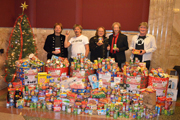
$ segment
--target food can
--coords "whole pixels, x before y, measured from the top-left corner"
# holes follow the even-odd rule
[[[46,101],[42,102],[42,109],[45,109],[46,107],[46,102],[44,102]]]
[[[88,111],[90,110],[86,109],[85,110],[85,115],[88,115],[89,112]]]
[[[92,112],[93,112],[90,108],[88,111],[90,116],[91,114],[92,116]]]
[[[41,102],[37,102],[37,108],[41,108]]]
[[[37,103],[35,101],[33,104],[33,108],[37,108]]]
[[[77,112],[78,115],[81,114],[81,108],[79,108],[78,107]]]
[[[110,117],[113,117],[114,111],[112,109],[110,112]]]
[[[109,118],[110,116],[110,110],[106,111],[106,117]]]
[[[113,117],[115,120],[116,118],[117,120],[118,114],[115,110]]]
[[[165,105],[165,109],[168,110],[169,110],[171,105],[172,105],[172,98],[166,98]]]
[[[50,102],[47,103],[47,108],[48,110],[52,110],[52,103]]]
[[[137,119],[141,119],[141,112],[138,112],[137,115]]]
[[[30,106],[28,107],[33,108],[33,102],[30,102],[29,106],[30,104]]]
[[[119,117],[122,118],[123,118],[123,112],[121,111],[119,111]]]
[[[62,105],[62,111],[65,111],[66,110],[66,106],[64,105]]]
[[[77,108],[74,108],[74,109],[73,113],[76,114],[77,114]]]
[[[132,114],[132,118],[135,119],[136,119],[136,113],[134,111]]]

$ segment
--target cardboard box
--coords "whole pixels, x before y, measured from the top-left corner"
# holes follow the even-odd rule
[[[111,85],[111,73],[110,72],[104,73],[106,72],[98,72],[98,79],[102,79],[103,85],[103,87],[106,87]]]
[[[168,88],[173,89],[177,89],[178,83],[178,76],[170,75],[169,78]]]
[[[167,92],[167,97],[166,95],[167,98],[171,97],[173,101],[176,101],[177,99],[178,89],[168,89]]]
[[[39,73],[38,74],[38,84],[43,84],[48,82],[47,79],[47,72],[41,72]]]
[[[38,70],[36,69],[25,69],[24,72],[24,84],[27,85],[34,85],[38,83],[37,80]]]
[[[169,75],[173,75],[177,76],[178,75],[176,70],[174,69],[167,69],[166,71]]]
[[[156,92],[154,91],[151,90],[153,89],[146,89],[146,91],[142,93],[143,95],[143,104],[147,107],[152,110],[155,109],[156,103]],[[150,91],[149,92],[149,90],[150,90]]]
[[[91,75],[88,76],[88,77],[91,84],[92,89],[95,89],[99,87],[99,82],[97,78],[97,75],[95,74]]]

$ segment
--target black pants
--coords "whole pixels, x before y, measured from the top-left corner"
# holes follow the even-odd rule
[[[149,71],[150,66],[150,62],[151,62],[149,59],[148,61],[143,61],[146,63],[146,67]]]
[[[71,62],[75,61],[70,57],[69,62],[69,74],[70,76],[70,72]]]

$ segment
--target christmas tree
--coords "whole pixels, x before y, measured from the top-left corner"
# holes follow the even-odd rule
[[[16,74],[16,68],[15,61],[19,60],[24,58],[30,54],[33,53],[36,55],[37,55],[37,48],[35,42],[34,36],[33,33],[28,17],[23,13],[16,19],[16,20],[9,39],[9,44],[7,50],[6,56],[5,69],[5,81],[8,82],[12,82],[15,80]],[[23,10],[24,12],[24,9],[27,9],[27,6],[25,2],[21,7],[23,8]]]

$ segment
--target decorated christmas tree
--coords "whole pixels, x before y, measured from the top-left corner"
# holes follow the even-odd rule
[[[12,82],[15,80],[16,74],[16,68],[15,61],[19,60],[24,58],[30,54],[33,53],[36,55],[37,55],[37,49],[33,33],[28,17],[24,13],[24,9],[27,9],[27,6],[25,2],[23,3],[25,4],[21,4],[22,6],[23,12],[16,20],[13,28],[10,35],[8,48],[7,49],[6,57],[5,68],[5,81],[8,82]]]

